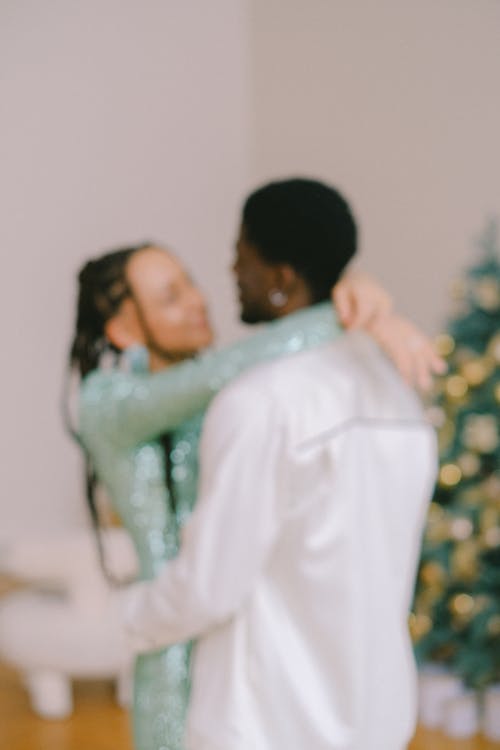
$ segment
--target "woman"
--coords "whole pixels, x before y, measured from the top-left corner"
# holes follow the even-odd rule
[[[196,497],[197,451],[202,412],[218,389],[246,368],[275,356],[327,342],[341,332],[330,304],[311,306],[300,329],[292,315],[272,323],[254,337],[220,351],[193,358],[212,343],[213,336],[203,298],[179,262],[162,249],[150,244],[116,251],[86,264],[80,273],[77,323],[70,364],[79,370],[81,381],[79,438],[89,458],[88,495],[92,502],[96,476],[107,487],[110,497],[134,543],[139,558],[139,577],[151,579],[177,550],[179,530],[193,506]],[[135,663],[133,720],[135,745],[139,750],[180,750],[189,689],[188,674],[189,644],[180,645],[139,656]],[[379,337],[382,330],[388,351],[411,331],[415,340],[424,341],[411,325],[389,315],[386,297],[365,281],[344,280],[334,293],[348,318],[358,311],[356,300],[376,299],[375,307],[385,315],[373,317],[370,304],[364,314],[366,327]],[[432,353],[425,343],[419,350],[434,363]]]

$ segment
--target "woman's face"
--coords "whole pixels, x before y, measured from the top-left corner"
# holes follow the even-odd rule
[[[137,341],[146,345],[152,354],[169,361],[173,358],[180,359],[190,356],[210,345],[213,340],[213,334],[208,315],[205,301],[200,291],[176,258],[161,248],[151,247],[137,251],[128,261],[126,273],[133,297],[126,300],[124,304],[129,306],[128,319],[143,340]]]

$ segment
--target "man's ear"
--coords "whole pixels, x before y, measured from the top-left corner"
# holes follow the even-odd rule
[[[292,296],[297,289],[297,287],[303,283],[301,279],[293,267],[288,264],[281,264],[275,267],[276,279],[276,287],[289,296]]]
[[[117,349],[122,350],[137,344],[143,345],[145,341],[137,316],[136,311],[130,306],[130,300],[125,300],[122,305],[119,312],[107,321],[104,326],[104,332],[107,339]]]

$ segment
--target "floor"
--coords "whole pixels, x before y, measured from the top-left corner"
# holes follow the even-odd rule
[[[7,750],[131,750],[127,713],[116,705],[111,684],[101,682],[88,682],[75,684],[75,710],[72,718],[62,721],[47,721],[38,718],[31,712],[25,690],[14,672],[0,665],[0,749]],[[478,737],[470,740],[453,740],[438,733],[420,729],[408,750],[500,750],[500,743],[492,743]]]

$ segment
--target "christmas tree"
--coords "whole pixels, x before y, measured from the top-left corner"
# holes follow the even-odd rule
[[[491,221],[480,241],[481,259],[454,287],[455,309],[447,334],[438,337],[438,347],[448,361],[450,371],[437,383],[435,406],[430,410],[439,432],[440,470],[433,501],[430,507],[410,624],[419,663],[440,663],[446,665],[471,687],[482,688],[500,680],[500,446],[499,423],[500,401],[500,263],[497,224]]]

